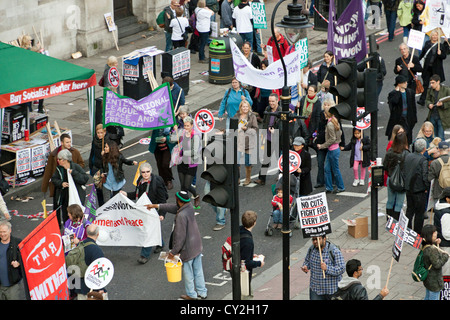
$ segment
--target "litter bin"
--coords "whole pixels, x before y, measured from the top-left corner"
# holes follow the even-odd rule
[[[234,77],[234,73],[233,62],[230,44],[230,39],[236,43],[239,48],[242,46],[243,42],[241,37],[237,34],[230,34],[229,36],[223,37],[211,38],[211,42],[209,46],[209,54],[210,58],[209,69],[209,82],[216,84],[226,84],[231,83],[232,78]]]

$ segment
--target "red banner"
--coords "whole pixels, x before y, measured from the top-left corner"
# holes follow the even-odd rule
[[[81,80],[66,80],[55,83],[50,85],[22,90],[5,94],[0,95],[0,108],[2,108],[32,101],[44,99],[62,94],[76,91],[86,89],[92,86],[96,85],[96,77],[95,72],[89,79]]]
[[[68,300],[69,297],[67,275],[65,263],[64,249],[55,210],[42,223],[38,226],[19,244],[19,248],[22,258],[26,279],[31,300]]]

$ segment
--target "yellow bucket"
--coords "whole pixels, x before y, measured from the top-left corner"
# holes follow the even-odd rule
[[[167,276],[169,282],[180,282],[182,278],[182,261],[177,256],[178,261],[176,264],[172,262],[168,262],[166,257],[165,261],[165,265]]]

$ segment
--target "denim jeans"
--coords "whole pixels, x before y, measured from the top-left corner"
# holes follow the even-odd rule
[[[197,298],[198,296],[205,297],[207,296],[207,288],[206,290],[202,264],[202,255],[201,253],[191,260],[187,261],[183,261],[183,275],[186,293],[189,297],[193,298]]]
[[[246,33],[240,33],[238,34],[242,37],[243,43],[248,42],[250,43],[251,49],[252,51],[253,49],[253,30],[252,32]]]
[[[386,183],[387,185],[387,190],[388,196],[386,204],[386,209],[392,209],[396,212],[400,212],[403,206],[404,201],[406,196],[406,192],[396,192],[392,190],[389,186],[389,176]]]
[[[165,32],[164,30],[166,43],[165,52],[167,52],[171,50],[172,50],[173,46],[173,44],[171,38],[172,34],[166,31]]]
[[[199,60],[204,60],[206,59],[205,54],[205,47],[208,41],[209,37],[209,32],[199,32]]]
[[[432,116],[431,116],[429,120],[433,125],[434,127],[435,136],[439,137],[440,138],[443,140],[445,140],[445,136],[444,129],[442,125],[442,122],[440,118],[436,118]]]
[[[250,166],[250,154],[243,152],[239,152],[238,150],[237,155],[237,161],[238,165],[242,164],[241,161],[242,155],[244,155],[244,160],[245,166]]]
[[[397,16],[397,11],[393,11],[387,10],[385,9],[386,20],[388,32],[389,33],[388,40],[391,41],[394,39],[394,35],[396,22]]]
[[[436,292],[431,291],[427,289],[426,290],[426,294],[424,300],[439,300],[440,296],[440,291]]]
[[[310,288],[309,290],[310,300],[331,300],[331,295],[327,294],[321,295],[319,295]]]
[[[345,190],[345,188],[342,176],[340,172],[339,166],[340,148],[330,151],[329,149],[325,160],[325,181],[326,189],[332,192],[333,188],[333,183],[332,176],[334,176],[335,180],[338,190]]]
[[[211,206],[216,214],[216,223],[221,225],[225,225],[226,223],[226,221],[225,216],[227,208],[218,207],[211,205]],[[210,183],[208,180],[205,184],[204,190],[204,194],[206,194],[210,192]]]
[[[318,166],[317,179],[317,185],[325,185],[325,180],[324,169],[325,161],[328,149],[319,149],[317,152],[317,162]]]
[[[143,257],[148,258],[149,258],[150,255],[152,251],[153,247],[142,247],[140,255]],[[164,242],[161,234],[161,243],[162,243],[161,247],[164,247]]]
[[[253,29],[254,38],[254,42],[256,46],[255,50],[259,53],[262,53],[261,42],[261,36],[260,34],[261,30],[257,29]]]
[[[278,209],[276,210],[274,210],[272,214],[273,218],[273,223],[280,224],[282,224],[282,211]]]

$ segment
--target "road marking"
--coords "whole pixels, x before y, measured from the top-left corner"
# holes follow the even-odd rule
[[[351,192],[344,191],[344,192],[339,193],[336,195],[342,196],[346,196],[355,197],[364,198],[368,195],[367,193],[363,193]]]

